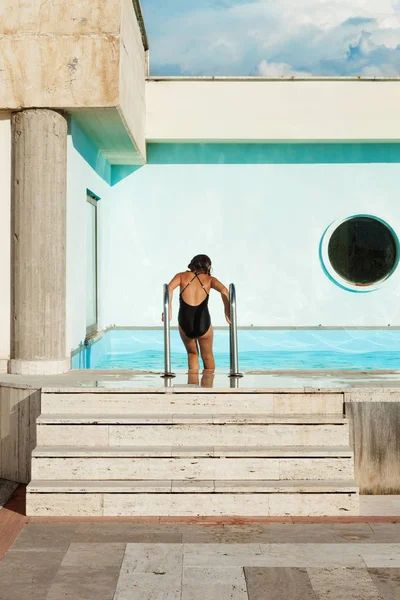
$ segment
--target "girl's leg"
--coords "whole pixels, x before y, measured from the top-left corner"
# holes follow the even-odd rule
[[[212,388],[213,386],[214,378],[215,376],[214,371],[208,370],[204,370],[203,373],[201,381],[201,387]]]
[[[199,386],[199,371],[189,371],[188,374],[188,385],[194,385]]]
[[[215,371],[215,363],[212,346],[213,346],[213,329],[211,325],[209,329],[205,335],[198,339],[200,347],[201,356],[204,364],[204,369],[208,371]]]
[[[181,328],[179,326],[180,335],[185,347],[188,354],[188,363],[189,371],[199,371],[198,348],[196,339],[188,338]]]

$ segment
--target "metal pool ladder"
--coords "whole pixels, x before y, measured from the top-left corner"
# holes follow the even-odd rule
[[[229,286],[230,316],[230,362],[230,377],[240,378],[244,376],[239,372],[238,350],[237,327],[237,318],[236,297],[236,293],[235,286],[232,282]]]
[[[163,303],[164,325],[164,372],[162,377],[167,378],[172,378],[176,376],[171,370],[171,359],[170,336],[170,323],[169,316],[170,302],[168,284],[163,284]]]
[[[239,371],[238,351],[237,330],[237,319],[236,296],[236,291],[233,282],[229,287],[230,315],[230,319],[231,323],[229,328],[230,330],[230,372],[229,377],[237,378],[244,377]],[[163,303],[164,325],[164,372],[162,377],[167,378],[172,378],[176,375],[172,372],[171,361],[170,328],[169,314],[170,302],[168,284],[163,284]]]

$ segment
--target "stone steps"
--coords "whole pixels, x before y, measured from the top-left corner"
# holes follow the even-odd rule
[[[41,425],[37,426],[37,442],[41,445],[53,445],[57,443],[76,446],[96,446],[100,445],[121,446],[129,445],[134,440],[137,445],[143,445],[156,442],[163,445],[187,446],[191,444],[221,446],[241,445],[246,446],[265,445],[266,441],[270,445],[321,445],[348,446],[349,440],[349,432],[347,422],[340,425],[324,424],[312,425],[275,424],[267,425],[216,425],[212,424],[190,425]]]
[[[156,516],[204,516],[333,515],[358,513],[358,490],[354,480],[353,454],[349,446],[349,425],[343,414],[343,394],[285,393],[199,392],[146,393],[90,391],[42,392],[42,413],[37,420],[37,447],[32,454],[32,480],[27,489],[27,510],[29,515]]]
[[[139,393],[119,392],[107,393],[99,390],[95,393],[91,391],[86,392],[76,391],[69,393],[58,393],[46,392],[42,393],[42,414],[95,414],[108,415],[149,414],[205,413],[234,414],[238,413],[265,414],[315,414],[319,415],[328,414],[343,414],[343,393],[272,393],[268,392],[250,393],[244,393],[239,390],[235,392],[225,393],[196,392],[155,393]]]
[[[107,482],[81,481],[77,482],[31,481],[27,498],[27,511],[29,515],[64,516],[196,516],[200,515],[215,516],[271,516],[294,515],[304,516],[313,515],[350,515],[358,514],[358,498],[357,487],[354,481],[286,482],[261,481],[253,482],[246,481],[204,482],[163,481]]]
[[[179,458],[186,457],[190,458],[205,457],[244,457],[250,458],[254,457],[277,458],[353,458],[354,453],[349,447],[343,446],[330,447],[322,446],[250,446],[246,447],[240,446],[190,446],[186,447],[178,446],[174,447],[168,446],[118,446],[114,447],[104,446],[95,447],[85,446],[81,447],[65,446],[38,446],[33,450],[32,457],[115,457],[152,457],[163,458],[175,457]]]
[[[244,479],[255,480],[260,479],[293,480],[300,477],[309,480],[319,480],[327,478],[347,480],[353,478],[353,459],[333,456],[317,457],[302,456],[285,458],[273,457],[245,457],[243,451],[241,458],[212,456],[213,457],[167,457],[154,453],[155,457],[133,457],[112,455],[108,457],[106,453],[89,456],[69,456],[67,447],[63,456],[54,457],[51,451],[45,456],[43,451],[40,456],[35,455],[32,460],[32,478],[37,479],[56,479],[61,472],[64,478],[70,480],[74,479],[109,480],[159,479],[166,478],[187,480],[200,479],[214,479],[218,480],[235,479]]]
[[[276,424],[289,425],[293,424],[304,425],[310,424],[314,425],[323,424],[343,425],[345,421],[342,415],[333,414],[319,415],[279,415],[242,413],[230,414],[173,414],[138,414],[132,415],[116,414],[112,415],[92,414],[88,415],[74,414],[41,414],[37,419],[37,425],[59,425],[80,424],[89,425],[93,424],[128,425],[163,425],[182,424],[186,425],[207,424],[221,424],[225,425],[238,424],[250,425],[257,424]]]
[[[267,493],[271,494],[300,493],[354,493],[358,490],[354,480],[321,480],[317,481],[301,480],[286,481],[276,480],[260,480],[255,481],[241,480],[227,480],[223,481],[205,480],[184,481],[180,480],[167,480],[146,479],[133,481],[124,479],[115,481],[73,480],[32,480],[30,484],[30,491],[44,494],[52,492],[69,493],[121,493],[134,494],[146,492],[151,493],[188,493],[192,492],[205,493],[213,492],[220,493]]]

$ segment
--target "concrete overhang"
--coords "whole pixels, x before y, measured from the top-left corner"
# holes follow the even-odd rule
[[[146,83],[146,137],[148,142],[171,143],[233,143],[370,142],[400,142],[400,120],[398,116],[400,101],[400,78],[358,77],[271,78],[253,77],[148,77]]]
[[[111,165],[140,165],[146,161],[145,126],[145,82],[148,45],[139,0],[92,0],[83,4],[80,0],[53,3],[43,0],[32,3],[23,3],[12,0],[3,0],[0,5],[0,109],[16,110],[45,107],[69,112],[85,133],[98,148]]]

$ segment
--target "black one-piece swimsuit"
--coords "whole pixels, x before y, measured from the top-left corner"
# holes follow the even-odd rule
[[[178,315],[178,322],[181,328],[187,337],[193,339],[201,337],[206,334],[211,325],[211,319],[208,307],[209,294],[207,292],[196,272],[193,278],[185,287],[180,294],[180,307]],[[206,297],[202,303],[195,306],[190,305],[185,302],[182,296],[183,293],[190,283],[197,278],[199,281],[201,286],[206,294]]]

